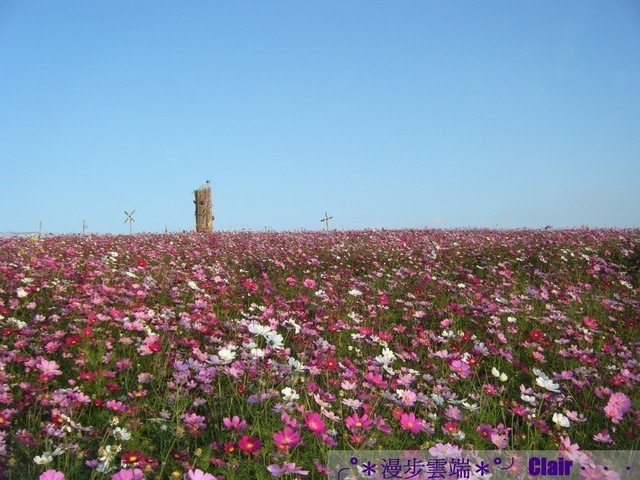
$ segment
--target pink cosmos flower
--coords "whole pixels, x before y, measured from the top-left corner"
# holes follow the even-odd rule
[[[323,435],[326,431],[326,426],[320,414],[314,412],[310,412],[305,415],[305,422],[310,431],[311,431],[317,435]]]
[[[383,433],[389,435],[392,433],[392,429],[385,421],[381,416],[377,416],[374,421],[375,424],[378,429],[379,430]]]
[[[193,436],[200,436],[206,427],[205,417],[192,413],[190,414],[185,414],[181,417],[184,423],[189,432]]]
[[[586,465],[592,463],[592,462],[588,455],[580,450],[580,448],[578,444],[571,443],[570,437],[561,437],[558,451],[562,453],[564,457],[580,465]]]
[[[608,403],[605,407],[604,410],[607,417],[610,418],[613,423],[617,424],[621,421],[623,416],[631,409],[631,401],[624,393],[618,392],[620,393],[613,393],[610,397]]]
[[[620,475],[616,472],[610,469],[605,469],[605,467],[601,465],[590,465],[585,467],[585,469],[579,471],[580,475],[586,480],[620,480]]]
[[[122,402],[114,400],[110,400],[105,403],[105,407],[113,411],[120,412],[124,412],[126,409],[126,407]]]
[[[598,326],[597,320],[593,317],[585,316],[583,319],[584,324],[592,330],[596,330]]]
[[[43,358],[35,365],[42,373],[42,374],[48,378],[53,378],[53,376],[57,376],[62,375],[62,372],[58,363],[52,360],[47,360]]]
[[[159,336],[154,334],[149,336],[145,338],[137,350],[139,354],[143,356],[150,355],[154,353],[159,352],[162,348]]]
[[[468,378],[471,374],[471,369],[468,364],[459,360],[454,360],[451,364],[450,369],[463,379]]]
[[[11,415],[12,417],[14,411],[9,409],[4,409],[0,411],[0,429],[9,427],[11,420]]]
[[[401,428],[406,431],[410,431],[412,433],[417,433],[421,431],[424,425],[424,421],[417,418],[413,412],[409,413],[403,413],[400,419]]]
[[[267,468],[273,477],[279,477],[285,474],[293,474],[297,475],[304,476],[308,475],[309,471],[303,470],[298,467],[295,463],[284,463],[282,467],[274,464],[268,466]]]
[[[410,390],[396,389],[396,393],[401,403],[406,407],[412,407],[415,403],[417,399],[416,393]]]
[[[507,447],[508,443],[508,435],[507,433],[503,434],[502,434],[495,433],[491,434],[491,442],[499,449],[504,449]]]
[[[337,441],[331,436],[325,432],[319,436],[321,441],[325,444],[331,447],[335,447],[337,445]]]
[[[111,477],[111,480],[144,480],[144,474],[142,470],[137,468],[135,469],[123,469],[118,472]]]
[[[594,435],[593,438],[596,442],[609,444],[613,443],[613,439],[612,439],[608,430],[606,429],[605,429],[600,432]]]
[[[480,424],[476,429],[476,431],[482,438],[487,440],[491,440],[491,436],[497,431],[491,425],[487,424]]]
[[[252,292],[256,291],[258,288],[258,284],[254,281],[251,279],[244,279],[242,282],[244,287],[248,290]]]
[[[295,419],[291,417],[285,412],[284,411],[281,415],[281,419],[284,424],[294,429],[299,427],[298,426],[298,421]]]
[[[288,450],[302,443],[301,436],[300,432],[296,431],[286,425],[285,428],[281,431],[273,434],[273,438],[275,442],[278,449],[283,450]]]
[[[215,477],[211,474],[205,472],[199,469],[191,470],[191,469],[187,472],[188,478],[188,480],[215,480]]]
[[[315,288],[316,284],[317,283],[313,280],[308,278],[303,281],[303,285],[308,288],[311,289]]]
[[[460,409],[458,407],[454,406],[450,406],[445,409],[445,414],[449,419],[458,421],[462,420],[462,413]]]
[[[51,469],[44,472],[39,476],[39,480],[65,480],[65,476],[63,473],[56,470]]]
[[[442,458],[457,458],[461,456],[462,452],[460,448],[449,443],[446,444],[438,443],[435,446],[430,448],[429,452],[433,457]]]
[[[350,430],[357,429],[362,429],[366,430],[370,429],[373,425],[373,423],[370,419],[367,414],[360,416],[359,417],[357,413],[353,413],[353,414],[345,419],[345,423]]]
[[[224,427],[230,430],[235,430],[239,432],[246,428],[247,424],[246,420],[241,420],[238,416],[234,416],[231,418],[227,417],[223,418],[223,423]]]
[[[384,380],[381,374],[375,374],[371,372],[367,372],[364,377],[367,381],[375,385],[380,388],[385,389],[386,389],[388,385],[387,381]]]

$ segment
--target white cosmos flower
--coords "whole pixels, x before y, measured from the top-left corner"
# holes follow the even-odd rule
[[[293,357],[289,357],[288,360],[288,364],[293,367],[293,369],[300,372],[305,370],[306,368],[304,364],[298,360]]]
[[[343,404],[351,408],[356,409],[360,408],[362,406],[362,402],[356,399],[349,399],[347,398],[342,401]]]
[[[113,431],[114,436],[118,439],[123,441],[127,441],[131,439],[132,435],[130,431],[125,428],[121,427],[116,427]]]
[[[540,377],[544,379],[549,379],[548,375],[542,371],[536,368],[533,368],[532,371],[536,377]]]
[[[252,348],[250,352],[253,357],[258,358],[264,358],[266,354],[266,353],[263,349],[257,348]]]
[[[199,288],[195,281],[192,280],[187,283],[187,284],[191,289],[195,290],[199,290]]]
[[[23,298],[27,296],[28,294],[28,293],[24,288],[20,287],[16,291],[18,298]]]
[[[257,336],[264,336],[273,330],[270,327],[261,325],[260,324],[256,322],[251,322],[253,323],[249,324],[247,328],[248,328],[249,332]]]
[[[300,398],[298,393],[293,389],[289,387],[286,387],[280,391],[285,401],[294,401]]]
[[[384,365],[388,365],[392,363],[396,358],[396,356],[394,352],[388,348],[384,348],[382,354],[383,355],[376,356],[375,359],[379,364]]]
[[[223,348],[218,351],[218,357],[224,362],[228,363],[232,361],[236,358],[236,354],[235,351],[237,347],[233,346],[229,347],[227,347]]]
[[[528,403],[534,404],[536,402],[536,398],[533,396],[522,394],[521,397],[522,400]]]
[[[294,332],[297,334],[300,333],[301,329],[301,326],[294,321],[289,319],[290,320],[287,320],[283,323],[286,324],[290,325],[294,328]]]
[[[36,464],[41,465],[46,465],[53,461],[53,457],[50,452],[45,452],[38,456],[35,456],[33,460]]]
[[[479,406],[475,403],[470,403],[465,400],[460,403],[463,405],[463,406],[472,412],[475,412],[479,410]]]
[[[570,427],[571,423],[569,419],[564,415],[560,413],[554,413],[552,419],[553,422],[562,427],[566,428]]]
[[[555,393],[560,393],[560,385],[554,382],[550,379],[549,378],[537,377],[536,380],[536,384],[545,389],[551,391]]]
[[[19,329],[21,329],[27,326],[27,323],[23,321],[17,319],[13,317],[12,317],[8,320],[12,323]]]
[[[341,388],[344,390],[353,390],[357,387],[357,383],[345,380],[341,383]]]
[[[274,331],[270,331],[265,337],[267,341],[272,347],[276,349],[280,349],[283,348],[283,342],[284,340],[282,335]]]
[[[363,293],[359,290],[355,288],[347,292],[350,294],[348,295],[357,296],[355,297],[363,295],[361,294]]]
[[[491,372],[494,377],[499,378],[500,381],[502,382],[506,382],[508,378],[508,376],[504,373],[499,372],[495,367],[493,367]]]

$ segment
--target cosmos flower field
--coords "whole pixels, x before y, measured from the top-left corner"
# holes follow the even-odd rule
[[[636,230],[381,230],[345,232],[175,234],[120,236],[67,236],[0,239],[0,479],[220,479],[323,478],[328,450],[461,448],[577,451],[603,449],[632,450],[640,446],[640,231]]]

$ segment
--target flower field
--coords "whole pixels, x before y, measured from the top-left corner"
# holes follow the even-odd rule
[[[482,449],[558,450],[637,449],[640,444],[640,239],[639,230],[548,230],[504,231],[480,230],[411,230],[314,233],[236,233],[115,236],[60,236],[42,239],[0,238],[0,479],[215,479],[322,478],[328,449],[413,449],[454,446]]]

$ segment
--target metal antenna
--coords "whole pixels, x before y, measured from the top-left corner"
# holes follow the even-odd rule
[[[132,223],[136,222],[135,221],[134,217],[133,219],[133,214],[135,213],[135,209],[130,213],[129,213],[126,211],[124,211],[125,215],[127,215],[127,217],[124,222],[125,223],[129,223],[130,230],[130,234],[132,234]]]

